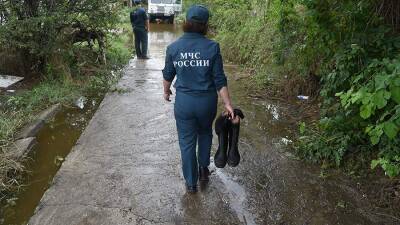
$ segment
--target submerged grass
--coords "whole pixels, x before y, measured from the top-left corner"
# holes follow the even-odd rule
[[[123,66],[127,63],[133,52],[132,37],[128,16],[128,11],[124,9],[121,13],[121,19],[118,29],[111,31],[108,35],[108,43],[106,55],[107,63],[102,65],[95,56],[94,52],[84,45],[72,45],[68,56],[61,56],[55,65],[48,65],[47,73],[43,75],[40,82],[32,88],[27,90],[19,90],[15,95],[4,95],[0,96],[0,202],[9,193],[15,191],[19,186],[19,177],[24,172],[23,161],[13,159],[12,145],[16,133],[24,126],[33,121],[38,113],[51,105],[58,103],[66,105],[72,105],[75,100],[81,96],[97,94],[101,95],[108,91],[111,86],[117,82],[122,73]],[[62,71],[55,69],[56,68],[62,68]],[[73,55],[71,58],[71,51]]]

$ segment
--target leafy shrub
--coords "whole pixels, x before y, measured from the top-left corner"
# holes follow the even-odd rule
[[[112,0],[58,1],[50,1],[35,0],[33,1],[2,1],[0,8],[1,25],[0,28],[0,46],[2,46],[2,50],[10,50],[19,52],[28,69],[34,69],[39,72],[44,72],[46,66],[54,54],[60,51],[68,50],[77,39],[76,32],[83,31],[80,35],[89,38],[86,32],[93,32],[97,35],[104,35],[108,33],[110,29],[114,27],[118,20],[119,5],[118,1]]]
[[[374,0],[346,1],[326,0],[272,0],[268,1],[248,0],[222,1],[224,0],[190,1],[208,5],[212,12],[211,26],[216,38],[220,42],[226,59],[243,64],[255,72],[255,78],[265,85],[271,85],[275,88],[280,85],[282,89],[291,91],[290,95],[299,94],[319,95],[322,102],[321,120],[301,133],[298,143],[297,150],[300,155],[315,162],[328,161],[341,165],[345,156],[350,153],[361,154],[375,152],[376,158],[371,164],[372,169],[380,165],[390,177],[399,175],[400,167],[399,159],[400,107],[400,81],[399,60],[400,40],[398,34],[400,24],[393,24],[392,21],[398,21],[398,15],[391,6],[399,2],[391,0],[380,1]]]
[[[399,61],[400,39],[375,10],[379,2],[369,1],[344,1],[339,3],[335,1],[330,1],[308,0],[310,1],[292,1],[305,7],[306,11],[304,18],[307,24],[303,24],[303,42],[304,48],[295,50],[293,55],[299,57],[303,56],[316,61],[319,66],[313,68],[310,63],[303,63],[321,78],[322,89],[320,94],[323,99],[322,119],[317,127],[317,131],[308,134],[300,138],[300,146],[299,151],[313,158],[321,160],[333,160],[339,165],[342,158],[354,148],[366,148],[370,151],[378,151],[379,158],[372,163],[373,168],[380,164],[388,176],[399,176],[400,165],[398,161],[399,151],[398,143],[400,126],[400,84]],[[329,141],[320,141],[327,137]],[[298,25],[298,20],[295,20],[294,24]]]
[[[30,90],[22,90],[12,95],[0,95],[0,199],[19,185],[19,176],[24,169],[20,162],[15,161],[9,147],[18,129],[33,120],[38,112],[55,103],[70,104],[82,95],[103,94],[115,83],[120,76],[122,67],[126,64],[131,55],[132,43],[130,30],[124,27],[130,27],[128,11],[119,12],[119,5],[117,1],[110,0],[90,1],[63,1],[53,2],[49,6],[47,1],[28,1],[33,5],[24,5],[25,1],[0,1],[0,71],[9,71],[2,66],[10,61],[22,61],[29,73],[41,75],[40,82]],[[73,24],[79,23],[89,29],[94,29],[105,34],[107,51],[105,53],[107,64],[101,63],[99,46],[95,46],[91,49],[85,44],[73,42],[71,34],[74,30]],[[14,58],[4,62],[2,56],[8,56],[11,51]],[[117,32],[110,30],[115,27],[122,28]],[[38,6],[30,10],[30,6]]]

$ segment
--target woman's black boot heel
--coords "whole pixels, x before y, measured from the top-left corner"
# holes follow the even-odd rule
[[[240,160],[240,154],[238,148],[239,137],[240,127],[240,120],[244,119],[244,115],[242,111],[239,109],[234,109],[235,118],[237,115],[240,119],[237,123],[232,123],[229,132],[229,147],[228,158],[227,162],[229,166],[234,167],[235,167],[239,164]]]
[[[238,124],[234,124],[230,125],[232,126],[229,133],[229,147],[228,158],[227,162],[229,166],[234,167],[235,167],[239,164],[240,160],[240,156],[238,148],[239,135],[240,127],[240,123],[236,123]]]
[[[217,151],[214,157],[214,163],[217,168],[223,168],[226,166],[227,160],[228,139],[228,123],[226,122],[229,122],[225,116],[220,116],[216,121],[215,126],[215,130],[218,136],[219,146]]]

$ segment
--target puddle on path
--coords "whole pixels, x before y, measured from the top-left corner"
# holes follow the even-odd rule
[[[237,179],[222,171],[224,170],[215,169],[215,167],[213,164],[210,166],[211,170],[215,170],[215,173],[218,178],[223,184],[226,190],[224,191],[228,196],[230,200],[230,205],[237,216],[240,222],[246,225],[256,225],[255,219],[255,215],[249,211],[247,205],[246,207],[247,201],[247,193],[244,187],[235,181]]]
[[[14,201],[10,204],[5,205],[3,201],[0,210],[0,224],[9,225],[25,225],[29,219],[33,214],[38,203],[49,186],[54,176],[60,167],[64,159],[72,149],[78,139],[93,115],[101,101],[102,97],[81,97],[76,102],[75,106],[71,108],[63,108],[63,111],[57,114],[55,118],[43,128],[37,137],[38,143],[32,151],[27,162],[26,167],[29,172],[26,176],[23,182],[25,185],[22,190],[13,197]]]
[[[229,79],[229,86],[234,104],[244,111],[246,118],[242,121],[240,147],[242,158],[241,164],[235,168],[226,168],[215,173],[225,185],[227,190],[230,195],[236,196],[232,206],[237,213],[247,219],[251,218],[255,224],[313,224],[317,225],[324,224],[344,224],[348,225],[363,224],[396,224],[392,218],[382,215],[362,192],[357,189],[356,183],[346,176],[320,177],[320,167],[310,165],[301,160],[297,160],[292,150],[287,147],[293,140],[292,135],[296,133],[298,128],[292,119],[298,117],[299,112],[290,106],[282,105],[277,102],[264,99],[257,99],[249,97],[250,91],[245,79]],[[224,68],[230,78],[240,76],[240,69],[232,66]]]
[[[288,109],[274,102],[260,99],[253,99],[248,96],[248,89],[243,78],[237,81],[230,79],[230,89],[235,105],[244,111],[246,119],[242,121],[240,146],[242,157],[242,163],[236,168],[218,169],[214,174],[223,185],[231,207],[243,224],[309,224],[313,225],[328,224],[393,224],[388,220],[372,216],[373,209],[363,197],[362,193],[356,192],[349,182],[334,178],[319,178],[319,169],[297,160],[287,148],[292,139],[291,134],[297,130],[292,121],[287,115]],[[39,144],[35,150],[28,167],[32,172],[27,178],[25,190],[17,195],[16,206],[3,208],[4,218],[3,224],[23,225],[28,220],[59,167],[58,161],[62,161],[70,151],[97,107],[99,100],[90,98],[82,98],[77,101],[77,107],[65,110],[57,115],[56,119],[51,123],[40,133],[38,138]],[[154,25],[149,36],[152,43],[169,43],[180,30],[176,27],[164,25]],[[237,76],[239,69],[234,66],[228,66],[226,70],[227,74]],[[137,83],[139,87],[150,80],[143,80]],[[159,117],[149,122],[157,122],[164,117]],[[162,54],[164,50],[160,49],[156,54]],[[158,61],[154,58],[148,61]],[[155,70],[161,69],[155,66]]]

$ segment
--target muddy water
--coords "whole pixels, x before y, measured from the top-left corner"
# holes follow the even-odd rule
[[[64,107],[62,112],[58,113],[54,119],[43,128],[37,137],[38,144],[36,145],[28,159],[26,167],[29,173],[23,182],[24,186],[21,191],[14,196],[7,204],[2,206],[0,210],[2,214],[0,224],[13,225],[19,225],[26,224],[28,220],[32,215],[38,203],[47,189],[54,176],[60,167],[63,160],[68,154],[76,142],[100,103],[101,97],[97,96],[88,98],[84,97],[79,98],[72,107]]]
[[[350,225],[359,224],[400,224],[400,220],[390,215],[394,212],[384,212],[374,207],[368,196],[360,191],[357,182],[342,175],[331,177],[322,177],[319,167],[309,165],[299,159],[293,154],[293,150],[289,147],[292,142],[292,135],[298,131],[293,118],[300,116],[298,106],[284,106],[276,102],[263,99],[255,99],[250,97],[251,91],[246,80],[246,74],[241,73],[239,68],[235,66],[225,66],[229,81],[229,86],[234,104],[243,110],[246,117],[242,124],[240,146],[242,161],[239,167],[217,170],[216,174],[228,188],[228,192],[234,195],[237,205],[231,206],[238,209],[238,215],[243,217],[246,224],[346,224]]]
[[[221,189],[231,210],[235,212],[241,224],[350,224],[398,224],[398,222],[373,208],[366,195],[358,191],[354,182],[343,177],[335,177],[325,178],[321,177],[319,169],[296,159],[288,145],[293,140],[291,136],[297,129],[293,124],[291,115],[296,114],[296,109],[290,108],[268,100],[250,98],[251,89],[246,84],[246,78],[236,79],[244,76],[236,66],[226,66],[226,71],[229,77],[229,85],[234,103],[245,112],[246,118],[242,123],[240,147],[243,162],[236,168],[215,169],[212,165],[213,175],[211,180],[216,182],[215,188]],[[28,167],[32,172],[27,179],[27,187],[17,196],[16,205],[5,207],[4,213],[5,217],[3,224],[23,224],[29,219],[52,178],[58,169],[61,161],[69,152],[84,128],[97,105],[98,101],[88,100],[82,110],[78,107],[69,109],[63,112],[39,134],[39,144]],[[152,26],[150,35],[151,43],[167,44],[173,40],[180,31],[179,27],[161,24]],[[190,207],[183,204],[186,213],[194,215],[198,212],[191,212]],[[136,83],[143,86],[148,80]],[[198,194],[203,197],[207,195]]]
[[[321,176],[319,167],[306,164],[295,156],[289,146],[292,141],[292,136],[298,129],[293,118],[299,117],[299,106],[289,106],[264,99],[256,99],[249,97],[251,93],[246,77],[237,66],[227,64],[225,68],[229,81],[229,86],[234,104],[245,112],[246,118],[242,123],[240,147],[243,160],[238,168],[215,169],[212,165],[213,175],[223,184],[222,188],[230,203],[230,208],[236,213],[239,220],[244,224],[347,224],[351,225],[360,224],[400,224],[399,220],[390,216],[391,212],[386,212],[376,209],[365,194],[358,190],[357,182],[344,176],[328,177]],[[160,42],[168,42],[179,29],[161,25],[153,29],[153,37]],[[214,144],[218,142],[214,139]]]
[[[341,181],[333,179],[332,180],[320,178],[319,169],[296,159],[288,145],[293,141],[291,136],[297,129],[294,125],[292,119],[289,115],[296,114],[290,107],[283,107],[279,103],[261,99],[253,99],[248,96],[251,90],[245,89],[247,82],[243,79],[235,81],[234,77],[241,76],[236,67],[227,67],[226,71],[230,76],[230,87],[234,104],[245,112],[246,117],[242,124],[240,148],[243,160],[238,168],[228,168],[223,171],[246,191],[246,200],[243,207],[255,216],[255,224],[379,224],[364,214],[363,209],[358,207],[362,204],[362,199],[357,199],[361,196],[354,195],[352,187]]]

